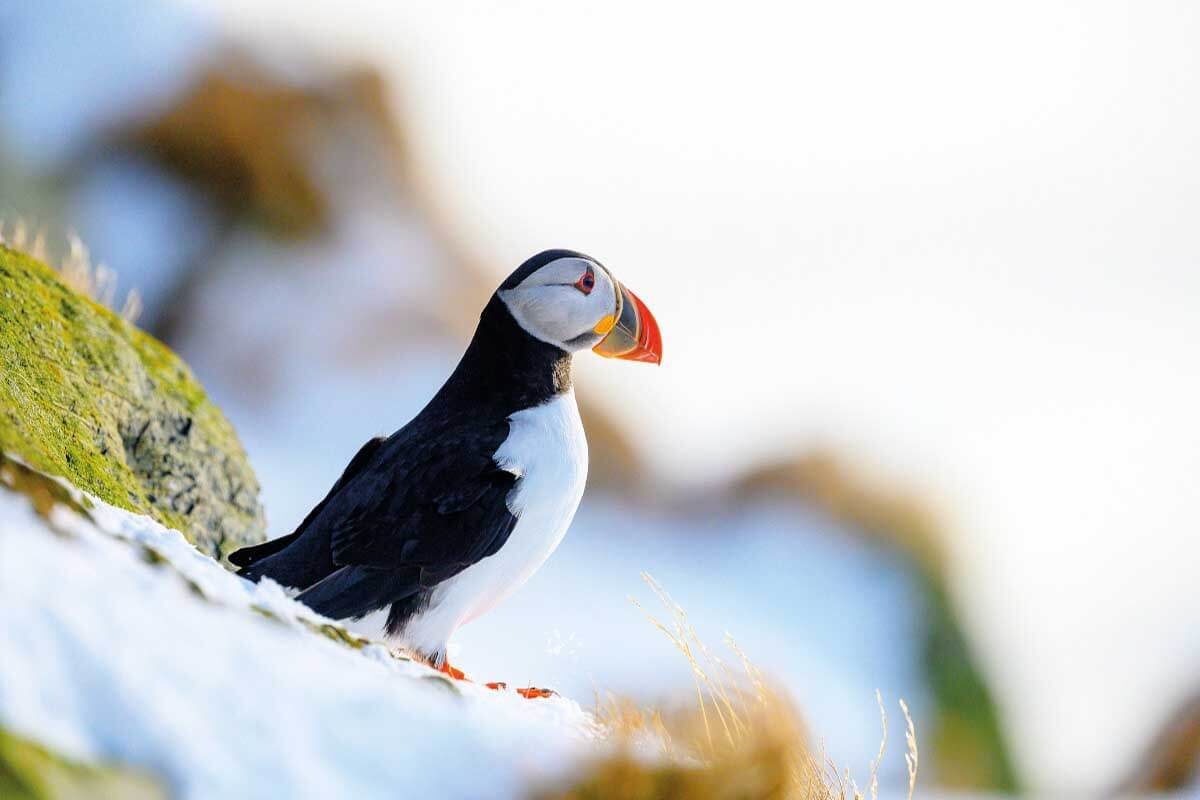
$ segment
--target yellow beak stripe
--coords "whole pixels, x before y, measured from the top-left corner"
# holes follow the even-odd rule
[[[593,332],[600,335],[605,335],[609,333],[617,322],[613,315],[605,315],[594,327]]]

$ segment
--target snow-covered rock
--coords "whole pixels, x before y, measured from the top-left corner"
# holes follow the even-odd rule
[[[384,646],[324,635],[328,622],[268,582],[254,585],[230,573],[171,530],[150,519],[94,500],[85,516],[58,503],[40,516],[26,495],[0,488],[0,728],[44,745],[70,759],[131,765],[161,777],[177,797],[500,797],[517,795],[532,783],[553,778],[605,748],[594,718],[569,699],[525,700],[512,691],[494,692],[474,684],[451,683],[428,667],[393,655]]]

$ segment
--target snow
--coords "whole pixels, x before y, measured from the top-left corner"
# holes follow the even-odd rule
[[[77,759],[114,761],[143,767],[167,779],[173,794],[183,797],[365,797],[407,795],[452,797],[512,797],[534,781],[550,780],[604,748],[596,722],[575,702],[562,698],[534,701],[468,684],[450,685],[426,666],[395,658],[380,644],[356,650],[310,631],[301,621],[323,621],[271,583],[251,585],[196,551],[179,534],[145,518],[96,502],[92,522],[59,507],[52,516],[53,526],[69,535],[54,535],[21,495],[0,491],[0,651],[3,655],[0,725]],[[170,561],[169,569],[142,557],[142,546]],[[248,611],[253,608],[269,611],[276,619]]]

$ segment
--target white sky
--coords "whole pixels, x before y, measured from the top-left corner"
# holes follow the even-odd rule
[[[1003,698],[1025,772],[1042,788],[1098,788],[1119,772],[1181,689],[1200,672],[1200,358],[1200,6],[1188,3],[721,3],[518,3],[214,0],[232,25],[254,37],[287,35],[391,69],[420,156],[465,241],[500,275],[543,246],[567,246],[593,253],[646,300],[663,326],[666,361],[661,369],[583,359],[584,390],[604,393],[628,419],[655,465],[680,482],[717,478],[763,455],[826,442],[939,501],[956,528],[960,589]]]

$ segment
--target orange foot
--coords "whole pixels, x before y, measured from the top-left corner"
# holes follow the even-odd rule
[[[540,688],[529,687],[527,688],[520,688],[515,690],[518,694],[527,699],[547,698],[558,694],[552,690]],[[507,690],[507,683],[503,682],[490,682],[484,685],[491,690]]]
[[[441,666],[437,667],[438,671],[443,673],[456,680],[458,680],[470,682],[470,679],[466,678],[465,674],[460,670],[452,666],[447,660],[443,662]]]
[[[542,688],[528,687],[515,690],[518,694],[527,699],[548,698],[558,694],[552,690]],[[451,678],[457,680],[472,682],[462,671],[452,666],[448,661],[444,661],[437,669]],[[489,682],[483,685],[493,690],[507,690],[507,682]]]

